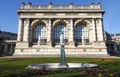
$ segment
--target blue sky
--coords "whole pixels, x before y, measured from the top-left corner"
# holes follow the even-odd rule
[[[28,4],[28,2],[32,2],[33,5],[46,5],[50,2],[51,2],[56,5],[69,5],[70,2],[73,2],[75,6],[76,5],[90,5],[91,2],[92,4],[92,2],[96,4],[100,2],[102,4],[102,8],[107,12],[104,15],[104,20],[103,25],[104,23],[104,28],[107,32],[112,33],[120,33],[120,7],[119,9],[120,4],[120,0],[1,0],[0,3],[0,28],[2,31],[6,31],[16,33],[18,32],[18,17],[17,10],[20,9],[20,6],[22,2],[25,2],[25,4]]]

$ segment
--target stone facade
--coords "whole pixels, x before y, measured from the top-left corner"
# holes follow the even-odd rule
[[[107,50],[110,55],[113,55],[120,56],[120,33],[116,34],[111,34],[107,32],[106,33],[106,42]]]
[[[15,50],[15,46],[17,37],[17,34],[9,32],[4,31],[0,31],[0,56],[11,55],[13,54]]]
[[[17,11],[19,16],[19,23],[18,36],[15,51],[14,55],[59,55],[60,53],[60,44],[55,42],[55,37],[56,36],[56,38],[60,36],[59,35],[55,35],[57,31],[59,33],[56,29],[57,25],[65,25],[66,39],[67,42],[65,46],[65,51],[67,55],[71,55],[88,54],[103,54],[107,55],[107,51],[105,43],[104,31],[103,24],[103,15],[105,11],[101,8],[101,4],[99,3],[96,5],[95,6],[92,2],[89,6],[76,6],[72,4],[71,2],[69,6],[60,6],[62,5],[56,6],[51,3],[47,6],[34,6],[30,3],[27,5],[26,6],[23,2],[21,5],[21,9]],[[40,39],[42,38],[40,37],[44,35],[40,35],[37,37],[37,42],[34,42],[35,36],[35,29],[37,26],[38,25],[45,25],[45,33],[46,34],[42,33],[47,36],[42,37],[47,39]],[[83,34],[82,32],[80,36],[79,35],[77,36],[76,32],[79,34],[79,29],[83,30],[83,27],[82,29],[78,27],[79,28],[77,31],[77,25],[85,25],[84,30],[88,33],[84,35],[84,36],[86,35],[87,39],[84,39]],[[40,26],[40,30],[41,28],[43,26]],[[42,40],[44,41],[42,45]],[[75,39],[78,38],[80,39]],[[59,38],[58,41],[59,43]]]

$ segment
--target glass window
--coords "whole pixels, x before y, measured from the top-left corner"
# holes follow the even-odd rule
[[[74,32],[75,30],[74,34],[75,32],[75,39],[76,43],[81,43],[82,41],[85,42],[89,42],[88,35],[88,30],[86,26],[84,25],[78,25],[76,26]]]
[[[65,44],[68,43],[68,35],[67,37],[68,33],[67,35],[67,29],[65,25],[58,25],[55,27],[54,38],[54,42],[55,44],[59,44],[60,42],[60,35],[62,31],[64,34],[64,38]]]
[[[45,44],[47,42],[46,37],[46,29],[45,25],[37,25],[34,29],[34,42],[36,42],[37,44],[39,38],[40,44]]]

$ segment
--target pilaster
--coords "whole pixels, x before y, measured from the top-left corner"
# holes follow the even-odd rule
[[[92,35],[93,33],[92,37],[93,35],[92,40],[93,42],[96,41],[96,29],[95,25],[96,27],[95,20],[96,19],[92,19]]]
[[[51,35],[51,19],[49,19],[48,24],[47,37],[47,45],[52,46]]]
[[[104,41],[103,28],[102,19],[98,19],[99,25],[98,23],[99,33],[99,41]]]
[[[25,46],[29,47],[29,35],[30,37],[29,33],[30,23],[30,19],[26,19],[24,22],[24,34],[23,41],[25,44]]]
[[[74,32],[73,34],[74,30],[73,23],[73,19],[70,19],[70,34],[69,41],[69,45],[75,46],[74,39]]]

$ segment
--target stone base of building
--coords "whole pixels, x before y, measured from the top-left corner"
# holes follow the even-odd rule
[[[46,56],[53,55],[60,55],[60,47],[56,47],[58,48],[54,47],[56,48],[46,47],[43,46],[42,48],[16,48],[14,55],[48,55]],[[99,55],[107,55],[108,54],[106,48],[93,48],[95,49],[91,48],[78,48],[72,47],[74,48],[66,48],[65,51],[66,55],[76,55],[89,54],[87,55],[92,54],[93,54],[96,55],[94,54]]]
[[[23,49],[21,48],[25,49],[23,48],[29,48],[29,42],[17,42],[16,44],[16,48],[18,48]]]
[[[33,53],[27,52],[17,52],[14,54],[14,55],[18,56],[16,55],[21,56],[32,56],[30,55],[39,56],[56,56],[60,55],[60,52],[50,53],[52,52],[43,52],[45,53],[41,52],[31,52]],[[70,52],[66,52],[66,56],[73,56],[86,55],[103,55],[101,56],[105,55],[108,56],[106,55],[110,55],[103,51],[101,52],[76,52],[72,53]]]
[[[52,47],[50,42],[50,45],[33,45],[30,47],[29,48],[29,44],[25,42],[20,42],[20,43],[18,42],[16,46],[14,55],[48,55],[46,56],[53,55],[60,55],[60,51],[61,53],[60,49],[60,45],[56,45],[53,47]],[[87,55],[91,54],[96,55],[94,54],[99,55],[108,55],[106,46],[104,42],[94,42],[94,43],[86,45],[85,44],[79,45],[77,47],[73,45],[74,46],[69,45],[65,45],[65,51],[66,55],[74,55],[72,56],[77,55],[84,55],[89,54]]]

